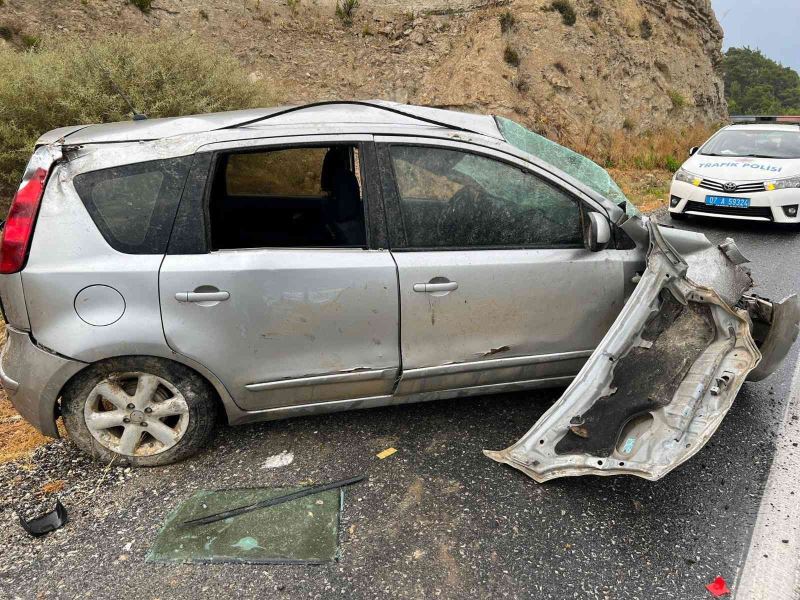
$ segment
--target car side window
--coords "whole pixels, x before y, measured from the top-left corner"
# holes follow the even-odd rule
[[[136,254],[161,254],[165,252],[176,211],[191,163],[191,157],[177,158],[136,163],[98,170],[77,175],[74,180],[76,190],[102,235],[113,248],[123,253]]]
[[[350,145],[284,148],[219,154],[217,158],[209,205],[212,249],[288,247],[364,247],[366,243],[365,223],[358,147]]]
[[[409,248],[528,247],[581,247],[583,243],[580,208],[577,201],[564,191],[526,171],[501,161],[458,150],[434,147],[392,145],[389,151],[399,194],[402,218]]]

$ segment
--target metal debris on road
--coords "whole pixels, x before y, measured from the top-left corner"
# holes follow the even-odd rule
[[[389,457],[397,452],[396,448],[391,447],[386,449],[382,451],[376,455],[378,459],[382,460]]]

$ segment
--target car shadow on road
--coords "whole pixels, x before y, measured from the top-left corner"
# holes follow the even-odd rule
[[[800,233],[800,228],[796,225],[781,224],[756,221],[749,221],[692,216],[687,220],[676,221],[667,217],[659,218],[660,223],[678,228],[705,233],[721,234],[728,233],[760,234],[772,236],[792,238]]]

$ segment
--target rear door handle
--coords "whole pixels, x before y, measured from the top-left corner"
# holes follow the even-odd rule
[[[448,292],[458,290],[458,283],[453,281],[442,283],[417,283],[413,285],[413,291],[423,293]]]
[[[228,291],[217,291],[215,292],[180,292],[175,294],[176,300],[180,302],[215,302],[226,301],[231,297]]]

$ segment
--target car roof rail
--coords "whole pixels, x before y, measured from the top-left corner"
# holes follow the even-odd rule
[[[731,115],[731,121],[735,124],[795,124],[800,126],[800,115],[777,115],[773,116],[765,115]]]
[[[363,106],[382,110],[419,121],[453,130],[482,135],[481,132],[451,123],[421,116],[377,101],[334,100],[332,101],[324,101],[295,106],[288,107],[270,114],[246,120],[239,123],[235,123],[219,129],[234,129],[250,125],[261,122],[290,113],[323,106],[336,105],[340,105]]]

